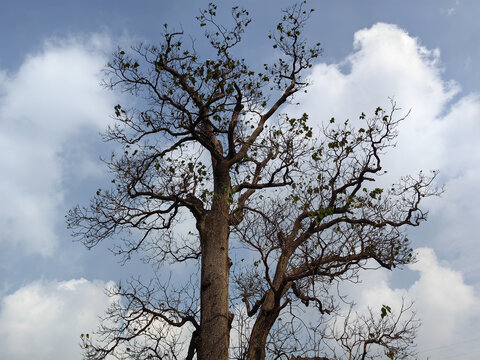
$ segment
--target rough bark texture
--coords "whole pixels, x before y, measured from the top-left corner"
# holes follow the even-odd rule
[[[201,319],[200,346],[198,356],[198,360],[217,359],[228,359],[229,339],[229,313],[228,309],[229,297],[228,290],[230,265],[228,255],[229,226],[228,221],[228,201],[230,182],[227,169],[219,167],[215,175],[214,200],[210,211],[199,225],[202,253],[201,276]]]
[[[228,323],[228,272],[229,272],[227,251],[228,247],[228,232],[221,224],[222,220],[218,214],[211,214],[206,222],[206,228],[202,240],[201,291],[201,326],[199,359],[228,359],[229,332]],[[211,224],[216,224],[210,228]]]
[[[282,304],[281,301],[284,294],[289,289],[290,285],[284,281],[286,270],[288,263],[288,256],[284,255],[280,257],[277,265],[275,275],[273,282],[273,289],[270,290],[266,296],[252,330],[248,352],[247,360],[256,360],[265,359],[266,355],[266,342],[271,329],[278,317],[281,311],[286,303]]]
[[[279,308],[274,308],[274,297],[271,291],[267,296],[264,304],[266,308],[271,308],[271,310],[261,310],[256,320],[251,334],[247,358],[247,360],[256,360],[265,359],[266,355],[266,350],[265,348],[268,335],[279,314]]]

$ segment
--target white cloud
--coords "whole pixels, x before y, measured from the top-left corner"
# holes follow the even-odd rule
[[[421,340],[430,345],[444,344],[456,340],[468,338],[470,334],[464,325],[466,320],[470,317],[474,317],[480,320],[480,299],[476,297],[473,287],[465,284],[461,274],[449,268],[447,264],[440,264],[432,249],[422,248],[418,250],[419,262],[410,266],[410,268],[420,272],[420,279],[412,285],[408,292],[410,297],[416,300],[416,308],[424,323],[424,327],[421,332]]]
[[[84,279],[76,279],[67,281],[38,281],[28,284],[2,299],[0,310],[0,358],[20,360],[33,359],[44,360],[81,359],[81,351],[79,346],[81,333],[92,332],[98,325],[98,316],[102,315],[112,299],[107,297],[104,292],[105,287],[114,285],[100,281],[91,282]]]
[[[431,248],[420,248],[416,250],[418,257],[418,262],[409,266],[411,270],[419,273],[419,279],[407,288],[392,288],[389,283],[390,273],[385,271],[375,272],[362,272],[363,283],[353,290],[357,295],[359,309],[369,306],[378,311],[383,304],[390,305],[394,311],[400,308],[402,297],[408,302],[413,301],[415,310],[422,323],[417,339],[418,349],[422,358],[430,356],[434,359],[440,356],[455,355],[458,349],[454,344],[473,338],[477,332],[478,324],[480,317],[480,299],[475,292],[473,286],[466,284],[460,272],[453,270],[449,264],[440,262]],[[463,350],[474,350],[475,343],[467,343],[462,345]]]
[[[321,109],[319,114],[327,116],[353,117],[352,110],[361,111],[367,111],[387,103],[387,96],[395,96],[399,104],[414,108],[416,118],[427,115],[431,117],[436,115],[458,90],[454,83],[445,82],[440,78],[441,70],[439,64],[440,51],[438,49],[430,50],[420,44],[418,39],[412,37],[406,32],[395,25],[378,23],[370,28],[360,30],[355,33],[353,42],[354,52],[339,64],[328,64],[322,63],[314,66],[311,78],[313,85],[302,104]],[[349,68],[348,73],[342,72],[342,68]]]
[[[388,97],[392,96],[405,114],[411,108],[411,113],[401,125],[396,148],[390,150],[385,159],[383,167],[390,173],[383,181],[393,182],[403,175],[416,173],[420,170],[440,170],[440,182],[446,185],[446,193],[442,199],[428,202],[432,221],[445,225],[437,230],[431,230],[431,234],[415,232],[428,242],[428,246],[443,248],[442,256],[455,252],[457,256],[456,267],[463,269],[473,265],[480,254],[475,245],[478,239],[478,233],[473,225],[480,215],[480,211],[476,205],[480,202],[480,194],[476,188],[480,180],[480,143],[477,138],[480,131],[480,94],[462,94],[459,85],[454,82],[443,79],[439,49],[427,49],[420,41],[395,25],[379,23],[369,28],[360,30],[354,34],[353,51],[343,62],[336,64],[321,63],[314,66],[311,75],[312,84],[307,95],[299,96],[300,107],[288,108],[290,112],[307,112],[313,122],[322,122],[333,116],[340,120],[348,118],[356,122],[360,113],[372,114],[377,105],[389,110]]]
[[[69,140],[82,131],[95,136],[105,125],[111,112],[112,94],[102,89],[99,85],[101,77],[100,71],[106,62],[105,50],[109,48],[109,39],[101,36],[93,36],[88,39],[73,39],[47,42],[41,52],[27,57],[24,62],[14,74],[0,76],[0,168],[0,197],[2,201],[0,208],[0,244],[15,245],[27,253],[38,253],[44,256],[52,255],[57,246],[57,236],[55,232],[55,225],[63,222],[63,214],[60,210],[64,195],[65,170],[70,168],[61,162],[62,154],[67,148],[71,151],[77,146]],[[87,161],[83,167],[87,172],[91,165]]]
[[[401,175],[416,173],[420,170],[440,169],[442,183],[446,184],[446,192],[442,199],[428,202],[431,223],[439,225],[434,229],[421,227],[414,232],[414,246],[421,246],[426,243],[434,249],[419,249],[419,262],[410,268],[419,273],[420,279],[408,289],[394,289],[389,286],[389,274],[381,271],[364,273],[365,284],[357,289],[348,287],[353,299],[360,299],[358,304],[379,309],[383,303],[398,309],[403,293],[416,302],[415,306],[423,323],[418,340],[421,348],[436,348],[470,338],[479,332],[480,302],[474,288],[480,288],[480,278],[473,284],[468,284],[460,274],[465,274],[470,280],[478,274],[478,231],[476,227],[480,213],[477,205],[480,201],[480,194],[477,189],[480,179],[480,143],[477,138],[480,133],[480,94],[462,94],[458,84],[443,79],[439,49],[427,49],[420,41],[395,25],[379,23],[354,33],[353,51],[343,62],[336,64],[321,63],[313,67],[311,78],[312,84],[307,95],[299,96],[300,107],[286,109],[292,112],[307,112],[311,120],[319,122],[335,117],[340,120],[348,118],[355,122],[361,112],[371,114],[377,106],[389,109],[388,97],[392,95],[405,114],[411,107],[412,112],[401,126],[396,149],[391,150],[384,161],[384,169],[389,171],[388,180],[394,181]],[[436,258],[434,251],[449,262],[447,266]],[[466,350],[475,342],[461,347]],[[431,352],[436,358],[440,354]],[[459,350],[452,347],[448,351]]]
[[[397,150],[388,155],[395,175],[404,174],[406,168],[409,173],[424,169],[436,169],[443,165],[438,141],[442,115],[448,109],[453,98],[461,91],[454,82],[442,80],[440,64],[440,53],[438,49],[430,50],[420,44],[419,40],[413,37],[395,25],[379,23],[370,28],[361,30],[355,33],[353,42],[354,50],[341,64],[319,64],[314,67],[310,78],[313,85],[309,89],[308,94],[300,98],[301,108],[294,110],[308,113],[313,121],[321,122],[332,117],[342,120],[349,118],[354,122],[363,111],[370,116],[378,105],[386,110],[390,108],[389,97],[393,97],[404,114],[411,108],[412,113],[402,125]],[[341,72],[345,68],[349,68],[348,72]]]

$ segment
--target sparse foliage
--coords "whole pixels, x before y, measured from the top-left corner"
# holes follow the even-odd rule
[[[417,329],[420,325],[419,321],[415,318],[415,313],[411,311],[411,305],[407,306],[406,306],[403,300],[397,316],[393,312],[389,305],[383,305],[380,310],[380,316],[375,315],[372,309],[368,309],[368,314],[364,315],[354,314],[350,311],[344,319],[343,324],[338,324],[338,321],[333,325],[328,336],[339,347],[330,349],[335,353],[335,358],[341,359],[346,358],[353,360],[378,359],[382,357],[383,355],[390,359],[411,359],[415,358],[415,346],[414,342]]]
[[[111,291],[117,300],[107,313],[94,341],[84,336],[85,358],[103,359],[110,355],[120,359],[229,359],[289,359],[297,356],[333,356],[325,342],[330,338],[324,325],[311,326],[302,311],[316,309],[315,320],[335,319],[338,310],[335,284],[353,279],[369,260],[388,270],[412,262],[412,248],[404,233],[405,226],[418,226],[427,217],[420,205],[422,198],[439,194],[432,184],[436,174],[405,177],[389,188],[376,187],[373,182],[383,173],[381,159],[386,150],[394,145],[399,123],[404,119],[393,101],[390,110],[378,108],[354,121],[329,120],[320,128],[311,127],[307,114],[293,118],[280,109],[308,86],[307,73],[321,52],[319,44],[310,45],[302,36],[302,30],[312,11],[302,3],[284,10],[283,17],[269,37],[277,60],[257,71],[244,59],[235,57],[235,49],[250,21],[248,12],[237,7],[232,10],[233,27],[224,27],[216,18],[217,7],[212,4],[197,17],[213,52],[209,59],[198,53],[180,31],[171,30],[165,25],[162,41],[157,45],[140,44],[129,51],[119,49],[107,67],[108,87],[126,92],[138,99],[138,108],[114,107],[115,124],[106,131],[104,140],[117,142],[121,148],[106,162],[113,176],[111,189],[99,189],[89,206],[72,208],[67,218],[74,235],[90,248],[109,238],[114,238],[113,252],[127,262],[136,252],[157,266],[171,261],[198,264],[199,274],[182,286],[158,277],[146,285],[138,279]],[[391,358],[400,359],[404,348],[386,340],[398,335],[409,340],[416,325],[413,319],[404,326],[384,306],[380,317],[360,317],[331,338],[353,353],[368,343],[384,349]],[[189,218],[194,224],[188,233],[176,231]]]

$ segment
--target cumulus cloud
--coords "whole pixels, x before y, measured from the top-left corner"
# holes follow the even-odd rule
[[[440,264],[432,249],[422,247],[418,252],[419,261],[409,267],[420,273],[420,279],[412,285],[408,292],[411,298],[417,299],[417,310],[429,328],[422,330],[424,341],[433,345],[450,341],[454,338],[459,339],[467,337],[465,322],[470,316],[480,319],[480,300],[476,296],[473,287],[466,284],[460,272],[452,270],[447,264]],[[463,337],[458,337],[459,333],[464,333]]]
[[[353,51],[346,59],[338,64],[329,64],[321,63],[315,66],[311,78],[313,84],[305,100],[313,105],[323,105],[323,112],[332,113],[342,116],[349,116],[349,109],[365,111],[367,107],[375,107],[385,102],[388,96],[395,96],[399,103],[405,103],[414,108],[418,117],[421,109],[421,114],[435,115],[443,106],[458,90],[458,86],[450,82],[445,82],[441,79],[440,56],[440,51],[436,49],[430,50],[423,46],[418,39],[410,36],[407,32],[395,25],[382,23],[378,23],[370,28],[359,30],[354,34]],[[345,103],[339,102],[346,97],[350,99]],[[339,85],[331,87],[332,83]],[[429,103],[423,103],[428,99]]]
[[[94,330],[98,324],[98,316],[102,314],[112,300],[105,295],[104,290],[106,286],[113,286],[113,284],[100,281],[88,281],[84,279],[75,279],[67,281],[38,281],[31,283],[4,297],[0,304],[0,358],[21,360],[25,359],[51,360],[58,359],[80,359],[80,334]]]
[[[440,137],[438,120],[449,108],[451,102],[460,90],[456,83],[442,80],[442,71],[440,65],[440,51],[436,49],[431,50],[421,45],[420,41],[395,25],[379,23],[370,28],[357,31],[354,36],[353,46],[354,50],[345,60],[338,64],[328,64],[322,63],[314,66],[310,79],[312,84],[307,95],[300,98],[301,108],[296,111],[308,112],[312,120],[321,122],[333,116],[340,120],[349,118],[354,122],[361,113],[372,114],[377,105],[388,110],[390,106],[389,98],[393,97],[398,106],[402,108],[398,116],[404,115],[411,109],[411,114],[401,127],[401,135],[398,142],[399,149],[390,155],[396,172],[404,170],[407,160],[410,171],[422,168],[438,168],[442,163],[439,143],[435,141]]]
[[[370,115],[377,106],[390,109],[388,97],[392,97],[402,109],[401,114],[411,113],[401,125],[396,148],[391,150],[385,159],[384,168],[389,171],[387,181],[394,181],[403,175],[414,174],[420,170],[440,169],[440,183],[445,184],[446,192],[442,199],[427,202],[432,226],[419,227],[411,236],[416,246],[429,246],[418,250],[418,262],[409,268],[421,277],[408,288],[391,288],[389,275],[383,271],[361,273],[365,285],[348,289],[354,299],[359,299],[359,306],[372,306],[374,310],[386,303],[398,309],[403,295],[412,300],[423,323],[419,336],[419,349],[434,348],[471,338],[470,332],[477,333],[480,316],[479,299],[475,293],[475,288],[480,288],[478,274],[478,232],[475,225],[480,214],[478,207],[480,197],[477,187],[480,182],[480,144],[477,137],[480,132],[480,96],[476,94],[463,94],[459,85],[443,78],[441,55],[439,49],[428,49],[419,40],[395,25],[379,23],[355,33],[352,53],[341,62],[332,64],[321,63],[314,66],[310,78],[312,85],[306,95],[299,96],[300,107],[286,109],[290,112],[307,112],[312,121],[321,122],[334,117],[340,120],[349,118],[354,123],[362,112]],[[467,343],[462,347],[467,353],[473,343]],[[436,254],[442,259],[448,259],[448,265],[438,260]],[[458,348],[447,349],[454,354]],[[440,353],[430,353],[436,358]],[[427,353],[423,352],[421,357],[426,358]]]
[[[407,288],[393,288],[390,283],[390,272],[382,271],[373,273],[367,272],[362,274],[363,282],[356,290],[359,309],[369,306],[375,310],[379,310],[383,304],[388,304],[395,310],[400,308],[403,297],[408,302],[413,301],[417,316],[423,322],[417,337],[418,349],[422,358],[430,356],[435,359],[441,356],[453,356],[459,353],[456,344],[475,337],[475,331],[472,332],[472,326],[477,326],[480,316],[480,300],[473,286],[466,284],[460,272],[452,269],[450,264],[439,261],[432,248],[420,248],[416,250],[418,261],[408,267],[419,274],[419,279]],[[466,343],[462,345],[463,350],[472,355],[474,343]]]
[[[431,223],[444,224],[427,232],[415,232],[430,246],[442,248],[441,256],[447,256],[455,252],[457,256],[454,266],[473,272],[479,254],[475,245],[478,240],[478,233],[472,225],[480,215],[477,205],[480,201],[480,195],[475,186],[480,182],[480,143],[476,137],[480,132],[480,94],[463,94],[459,85],[452,81],[444,79],[440,51],[425,47],[422,42],[394,24],[377,23],[371,27],[357,31],[354,36],[352,53],[339,63],[328,64],[321,63],[314,66],[310,78],[312,84],[308,93],[299,97],[300,107],[290,107],[287,111],[295,113],[308,112],[311,120],[319,123],[333,117],[342,120],[349,118],[355,124],[361,111],[371,115],[377,106],[390,109],[389,97],[393,97],[397,104],[402,109],[398,115],[402,116],[411,109],[411,113],[401,125],[396,147],[388,152],[383,165],[389,173],[383,181],[394,182],[401,176],[416,173],[421,170],[440,170],[440,184],[445,184],[446,192],[443,199],[427,202],[431,212]]]
[[[104,128],[113,102],[111,94],[103,90],[99,85],[101,77],[100,71],[106,62],[105,50],[110,47],[108,38],[100,36],[93,36],[87,39],[58,40],[46,42],[41,52],[28,56],[16,72],[11,74],[4,72],[0,74],[0,151],[1,155],[0,160],[0,196],[2,200],[0,207],[0,245],[14,245],[28,253],[38,253],[44,256],[52,255],[58,243],[55,225],[63,221],[63,213],[59,209],[64,198],[65,172],[69,165],[62,161],[62,153],[68,148],[70,152],[75,146],[70,140],[80,132],[97,135],[99,129]],[[93,168],[87,160],[82,166],[81,162],[76,164],[78,174]]]

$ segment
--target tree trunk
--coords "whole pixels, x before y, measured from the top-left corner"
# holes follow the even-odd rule
[[[276,290],[277,294],[271,289],[269,290],[259,311],[259,314],[252,329],[247,356],[247,360],[264,360],[266,356],[266,342],[271,329],[279,315],[281,310],[281,306],[280,302],[284,294],[290,287],[290,285],[283,282],[284,277],[291,252],[286,252],[282,253],[278,261],[273,282],[273,286]]]
[[[280,310],[279,306],[275,306],[275,303],[273,291],[270,290],[267,296],[253,327],[250,337],[247,356],[247,360],[263,360],[266,356],[266,352],[265,348],[268,335],[278,316]]]
[[[222,171],[215,169],[214,180],[214,196],[211,209],[199,226],[202,256],[201,261],[201,306],[200,341],[198,355],[198,360],[228,360],[229,356],[229,295],[228,291],[230,262],[228,255],[229,225],[228,221],[230,181],[227,168]]]

